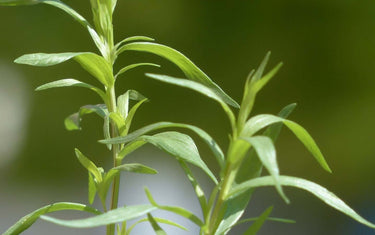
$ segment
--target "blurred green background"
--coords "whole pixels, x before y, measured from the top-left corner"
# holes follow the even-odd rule
[[[327,187],[368,219],[375,221],[375,170],[374,118],[375,110],[375,2],[368,0],[256,0],[250,1],[178,0],[119,0],[114,20],[115,33],[117,42],[127,36],[142,35],[149,36],[184,53],[236,100],[240,101],[247,73],[258,65],[268,50],[273,51],[269,68],[282,60],[285,66],[257,98],[254,113],[276,113],[285,105],[295,102],[299,105],[290,118],[303,125],[316,140],[334,172],[332,175],[325,173],[292,134],[284,130],[277,145],[281,173],[309,179]],[[0,137],[3,142],[0,146],[0,221],[0,232],[11,225],[17,218],[47,202],[76,199],[85,203],[86,173],[74,157],[73,148],[78,147],[93,158],[99,165],[108,166],[110,159],[105,147],[95,142],[102,137],[102,121],[92,115],[83,120],[83,130],[79,132],[67,132],[63,125],[64,118],[86,104],[94,104],[100,101],[89,91],[78,89],[58,89],[35,93],[33,89],[43,83],[64,78],[72,78],[95,83],[75,62],[69,62],[53,67],[39,68],[16,65],[11,61],[24,53],[44,52],[96,51],[87,33],[80,25],[58,9],[42,5],[32,7],[0,8],[0,97],[1,113]],[[150,72],[184,76],[175,66],[155,56],[137,53],[128,53],[120,56],[116,68],[132,62],[152,62],[161,64],[162,68],[137,69],[119,80],[117,93],[120,94],[128,89],[136,89],[152,100],[137,113],[133,128],[162,120],[195,124],[208,132],[226,149],[229,126],[225,116],[217,104],[194,92],[162,84],[144,77],[144,72]],[[286,206],[278,197],[273,189],[261,189],[251,204],[250,215],[258,214],[269,205],[275,205],[274,215],[298,220],[296,225],[268,223],[261,234],[375,234],[335,211],[303,191],[286,190],[293,204]],[[91,18],[88,1],[64,1],[87,18]],[[197,140],[207,163],[216,166],[207,148]],[[153,156],[160,153],[150,146],[145,158],[152,165]],[[6,206],[18,208],[19,212],[12,217]],[[27,195],[41,196],[37,192],[44,195],[42,199],[31,201]],[[173,194],[174,190],[191,190],[172,187],[167,194]],[[30,203],[22,208],[19,201]]]

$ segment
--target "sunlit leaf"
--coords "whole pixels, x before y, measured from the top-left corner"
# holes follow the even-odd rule
[[[62,63],[71,59],[75,59],[83,68],[93,76],[99,80],[102,84],[106,86],[110,86],[114,83],[114,79],[112,73],[111,67],[104,58],[96,54],[89,52],[79,52],[77,53],[50,53],[52,54],[40,53],[30,54],[24,55],[16,59],[14,62],[20,64],[24,64],[34,66],[51,66],[56,65]]]
[[[49,205],[48,205],[36,210],[20,219],[20,220],[11,227],[6,231],[2,234],[5,235],[17,235],[21,233],[27,229],[42,215],[53,212],[57,211],[68,210],[74,210],[83,211],[95,214],[101,214],[101,212],[95,209],[82,204],[66,202],[58,202],[60,203],[56,203]]]
[[[129,154],[136,150],[137,149],[141,147],[148,142],[144,141],[145,140],[136,140],[134,141],[129,143],[125,145],[118,155],[117,158],[117,159],[121,160]]]
[[[124,93],[124,94],[119,96],[117,99],[117,105],[118,111],[125,120],[128,115],[129,109],[129,100],[141,101],[142,100],[147,99],[146,97],[137,91],[135,90],[129,90]]]
[[[171,206],[168,206],[160,205],[157,203],[156,202],[152,196],[151,192],[147,189],[149,188],[145,188],[145,190],[147,197],[151,204],[159,209],[164,210],[175,213],[175,214],[179,215],[188,219],[200,227],[204,225],[204,224],[196,215],[189,211],[183,208]]]
[[[118,54],[127,51],[138,51],[151,53],[162,57],[170,61],[175,64],[183,71],[187,78],[199,83],[209,88],[219,97],[225,102],[230,105],[238,108],[240,106],[229,96],[215,83],[201,70],[191,61],[185,56],[181,53],[174,49],[164,45],[148,42],[136,42],[134,43],[126,44],[118,49]]]
[[[331,172],[331,170],[329,167],[320,150],[313,139],[309,134],[303,127],[296,123],[283,118],[268,114],[262,114],[253,117],[247,121],[243,130],[240,136],[251,136],[263,128],[269,125],[276,123],[281,122],[290,129],[305,146],[318,162],[326,171]]]
[[[86,83],[79,81],[75,79],[61,79],[63,80],[59,80],[48,83],[40,86],[35,89],[37,91],[39,91],[53,88],[68,87],[80,87],[87,88],[97,93],[104,101],[107,99],[105,93],[100,89],[96,87]]]
[[[255,150],[259,158],[265,167],[267,169],[274,179],[276,188],[280,195],[284,200],[285,202],[289,203],[289,200],[285,195],[281,187],[281,185],[279,181],[279,170],[276,158],[276,151],[273,144],[272,140],[268,137],[264,136],[257,136],[253,137],[244,137],[243,139],[251,144]]]
[[[155,39],[149,37],[143,36],[133,36],[126,38],[121,41],[118,43],[117,43],[115,47],[118,49],[121,45],[132,42],[137,41],[149,41],[147,42],[155,41]]]
[[[285,176],[280,176],[280,181],[283,186],[290,186],[299,188],[307,191],[311,193],[317,197],[328,205],[345,214],[357,221],[370,227],[375,229],[375,224],[372,223],[366,220],[359,215],[344,202],[340,199],[334,194],[323,187],[317,184],[307,180],[295,177]],[[228,196],[228,197],[236,195],[249,189],[249,188],[253,188],[265,186],[271,186],[275,185],[274,180],[269,176],[265,176],[263,177],[255,178],[240,184],[234,187],[233,188]]]
[[[139,137],[149,132],[164,128],[175,127],[181,128],[188,129],[194,132],[210,147],[216,158],[221,167],[225,166],[224,165],[224,155],[220,147],[212,137],[203,130],[197,127],[187,124],[176,123],[168,122],[159,122],[144,127],[137,130],[125,136],[111,139],[109,140],[102,140],[98,142],[109,144],[107,143],[117,144],[128,143],[135,140]]]
[[[260,229],[263,225],[265,221],[266,221],[273,209],[272,205],[271,207],[267,208],[257,219],[243,234],[244,235],[256,235]]]
[[[146,99],[144,99],[135,104],[130,110],[126,118],[125,123],[124,131],[120,134],[122,135],[126,135],[127,134],[129,130],[133,119],[136,112],[140,106],[144,103],[148,101],[147,97]]]
[[[249,189],[249,190],[242,194],[231,198],[225,202],[226,208],[223,218],[217,230],[217,234],[222,234],[235,224],[241,217],[245,210],[250,200],[251,196],[253,192],[253,189]],[[243,161],[239,170],[237,174],[236,181],[240,183],[253,178],[259,177],[262,171],[263,166],[261,162],[257,156],[255,151],[252,147],[247,157]],[[275,142],[283,126],[283,123],[275,123],[267,128],[263,135],[268,136]],[[287,118],[294,109],[297,104],[290,104],[281,110],[278,115],[283,118]]]
[[[114,209],[100,215],[83,219],[70,220],[66,220],[58,219],[46,216],[40,217],[44,220],[63,226],[75,228],[87,228],[98,227],[107,225],[135,219],[141,216],[143,216],[157,209],[157,207],[150,205],[137,205],[133,206],[130,206]]]
[[[77,149],[75,149],[75,152],[77,157],[79,161],[89,172],[93,174],[95,180],[99,183],[102,181],[102,176],[100,171],[96,165],[85,156]]]
[[[217,179],[200,157],[198,150],[193,140],[187,135],[177,132],[171,131],[167,131],[169,132],[164,132],[156,134],[152,136],[141,136],[140,139],[144,140],[152,144],[180,160],[180,159],[190,163],[200,168],[217,184]]]

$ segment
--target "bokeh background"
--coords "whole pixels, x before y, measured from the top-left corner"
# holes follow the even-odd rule
[[[258,96],[254,113],[276,113],[287,104],[298,102],[298,107],[290,118],[303,125],[316,140],[333,170],[333,174],[325,173],[292,134],[284,129],[277,144],[279,164],[283,174],[303,177],[325,186],[339,196],[357,211],[371,221],[375,221],[375,146],[374,142],[375,124],[375,2],[368,0],[254,0],[250,1],[180,0],[119,0],[114,21],[116,40],[135,35],[149,36],[184,53],[236,100],[240,101],[247,73],[258,65],[267,51],[272,51],[271,66],[282,60],[285,66],[267,87]],[[25,214],[46,204],[58,201],[87,202],[87,174],[75,158],[73,148],[78,147],[99,165],[109,167],[111,160],[105,146],[96,143],[102,136],[102,122],[95,116],[87,116],[83,122],[83,130],[79,132],[67,132],[63,125],[64,118],[86,104],[94,104],[100,101],[90,92],[80,88],[58,89],[35,93],[34,88],[43,83],[64,78],[74,78],[93,83],[94,79],[88,75],[75,62],[68,62],[54,67],[38,68],[13,64],[12,60],[25,53],[44,52],[96,51],[85,29],[61,11],[52,7],[40,5],[31,7],[0,8],[0,233]],[[194,92],[159,83],[144,77],[145,71],[182,76],[181,72],[172,64],[155,56],[129,52],[119,58],[117,68],[128,63],[141,61],[160,63],[162,68],[137,69],[118,80],[118,94],[134,88],[152,100],[137,113],[133,128],[163,120],[194,124],[206,130],[226,149],[229,126],[225,116],[217,104]],[[258,190],[249,208],[248,216],[256,216],[270,205],[275,205],[273,216],[295,219],[297,223],[293,225],[267,222],[259,234],[371,234],[375,233],[332,209],[306,192],[290,189],[285,190],[292,201],[290,205],[283,203],[273,188]],[[121,204],[133,204],[146,202],[142,187],[148,186],[160,202],[181,205],[199,213],[198,205],[190,186],[176,162],[153,147],[147,146],[130,157],[129,161],[138,161],[156,168],[161,173],[157,176],[123,175]],[[58,227],[40,221],[24,234],[74,234],[101,234],[102,229],[76,230]],[[64,1],[87,18],[91,18],[88,1]],[[197,139],[202,157],[214,169],[218,169],[209,150]],[[197,228],[182,219],[164,214],[192,229],[189,233],[171,229],[170,234],[197,234]],[[198,170],[194,168],[208,192],[212,186],[208,179]],[[152,234],[147,225],[137,229],[136,234]],[[231,234],[240,234],[240,228]]]

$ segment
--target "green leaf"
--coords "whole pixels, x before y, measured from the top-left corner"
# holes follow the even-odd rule
[[[160,67],[160,65],[152,63],[139,63],[135,64],[132,64],[127,66],[123,68],[115,75],[115,79],[117,79],[118,76],[122,74],[127,72],[128,71],[141,66],[149,66]]]
[[[160,205],[157,203],[156,202],[152,196],[151,192],[149,191],[147,187],[146,186],[145,190],[147,197],[151,204],[159,209],[169,211],[186,218],[200,227],[202,227],[204,224],[196,215],[189,211],[183,208],[171,206],[166,206]]]
[[[126,164],[125,164],[118,166],[114,168],[111,168],[114,170],[130,172],[136,173],[147,174],[156,174],[158,173],[157,170],[154,169],[150,167],[137,163],[128,163]]]
[[[150,41],[155,41],[155,39],[149,37],[143,36],[132,36],[127,38],[126,38],[121,41],[120,42],[116,44],[115,48],[118,49],[121,45],[132,42],[137,41],[147,41],[152,42]]]
[[[296,123],[283,118],[268,114],[262,114],[253,117],[247,121],[241,134],[241,136],[251,136],[261,129],[269,125],[276,123],[281,122],[289,128],[304,145],[315,158],[322,167],[328,172],[332,172],[320,150],[313,139],[309,134],[303,127]]]
[[[31,226],[41,215],[48,213],[64,210],[74,210],[83,211],[95,214],[101,214],[101,212],[95,209],[82,204],[65,202],[58,202],[60,203],[56,203],[49,205],[48,205],[36,210],[20,219],[20,220],[11,227],[6,231],[2,234],[5,235],[17,235],[21,233]]]
[[[343,213],[357,221],[363,224],[372,228],[375,228],[375,224],[372,223],[366,220],[359,215],[344,202],[340,199],[334,194],[323,187],[317,184],[307,180],[295,177],[285,176],[280,176],[280,181],[283,186],[290,186],[299,188],[307,191],[311,193],[317,197],[328,205]],[[261,177],[250,180],[233,187],[228,197],[233,196],[240,193],[245,191],[250,188],[253,188],[267,186],[271,186],[275,185],[275,183],[271,176],[265,176],[265,177]]]
[[[137,101],[141,101],[142,100],[147,99],[147,98],[137,91],[133,90],[129,90],[124,93],[124,94],[119,96],[117,99],[117,101],[118,111],[125,120],[128,115],[129,109],[129,99]]]
[[[180,160],[179,161],[179,162],[191,184],[193,187],[199,202],[203,213],[203,215],[206,215],[208,213],[207,200],[203,190],[199,184],[189,168],[184,161]]]
[[[240,219],[250,200],[253,190],[251,189],[246,192],[236,197],[231,198],[225,202],[226,207],[227,209],[217,231],[217,234],[221,234],[228,230],[231,227]],[[252,147],[247,157],[243,161],[239,170],[237,174],[236,181],[240,183],[253,178],[259,177],[262,171],[262,164],[256,154],[255,150]],[[275,123],[267,128],[264,135],[269,137],[275,142],[283,126],[283,123]],[[281,110],[278,115],[284,118],[288,117],[295,108],[296,104],[290,104]]]
[[[154,220],[159,223],[162,223],[177,227],[183,230],[188,231],[188,229],[183,226],[169,220],[161,218],[154,217]],[[129,228],[124,234],[130,234],[132,230],[133,230],[135,226],[143,222],[146,222],[150,220],[148,218],[144,218],[140,220],[139,220],[133,224]]]
[[[146,141],[142,140],[136,140],[132,142],[131,142],[124,146],[124,147],[120,152],[117,157],[117,159],[121,160],[126,156],[142,146],[147,143]]]
[[[285,195],[281,187],[281,185],[279,181],[279,170],[276,158],[276,151],[272,141],[269,137],[263,136],[256,136],[254,137],[244,137],[243,139],[251,144],[255,150],[259,158],[263,164],[269,172],[274,179],[276,188],[281,197],[283,198],[285,202],[289,203],[289,200]]]
[[[94,201],[97,189],[96,188],[95,182],[93,177],[91,173],[89,171],[88,174],[88,200],[91,205]]]
[[[146,76],[164,82],[193,90],[206,96],[216,101],[220,104],[227,115],[231,123],[233,129],[235,129],[235,118],[233,113],[231,110],[222,98],[215,93],[215,91],[208,87],[197,82],[184,79],[175,78],[170,76],[164,75],[151,74],[147,73]]]
[[[107,143],[116,144],[128,143],[135,140],[139,137],[149,132],[164,128],[175,127],[181,128],[188,129],[194,132],[210,147],[216,158],[220,166],[223,167],[224,165],[224,155],[220,147],[212,137],[203,130],[197,127],[187,124],[176,123],[168,122],[159,122],[144,127],[137,130],[123,137],[119,137],[108,140],[102,140],[98,142],[109,144]]]
[[[75,153],[80,163],[91,173],[92,173],[96,182],[99,183],[102,181],[102,176],[100,171],[96,165],[86,157],[76,148],[75,151]]]
[[[63,226],[75,228],[89,228],[103,226],[130,220],[143,216],[157,209],[157,207],[150,205],[136,205],[134,206],[130,206],[114,209],[100,215],[83,219],[70,220],[66,220],[58,219],[46,216],[40,217],[44,220]]]
[[[253,108],[257,93],[260,91],[279,70],[282,67],[282,63],[280,63],[276,66],[268,73],[263,77],[262,76],[265,68],[268,62],[270,56],[270,52],[268,52],[261,64],[255,73],[251,72],[248,77],[246,82],[242,101],[241,104],[240,111],[238,117],[239,129],[241,130],[244,124],[248,118]]]
[[[98,115],[103,118],[108,114],[108,111],[106,105],[102,104],[98,104],[96,105],[88,105],[82,106],[79,110],[79,112],[73,114],[67,117],[64,122],[66,129],[71,131],[72,130],[79,130],[81,129],[81,125],[80,125],[82,117],[85,115],[92,113],[96,113]]]
[[[125,121],[123,117],[118,113],[111,112],[109,115],[109,118],[116,124],[118,131],[119,129],[120,135],[123,135],[123,132],[125,128]]]
[[[133,43],[127,44],[119,48],[117,54],[127,51],[136,51],[152,53],[162,57],[170,61],[175,64],[183,71],[187,78],[196,82],[200,83],[205,86],[209,88],[219,97],[225,102],[230,105],[237,108],[240,106],[229,96],[200,69],[196,65],[180,52],[164,45],[154,43],[146,42],[137,42]]]
[[[151,136],[141,136],[140,139],[152,144],[164,151],[177,158],[177,160],[183,160],[192,164],[200,168],[217,184],[217,179],[200,157],[198,150],[193,140],[187,135],[177,132],[171,131],[160,133]]]
[[[111,138],[110,129],[110,121],[109,114],[107,114],[104,118],[103,131],[104,137],[105,139],[109,139]],[[110,150],[112,149],[112,145],[110,144],[106,144],[107,148]]]
[[[136,112],[138,109],[143,103],[148,101],[148,99],[147,98],[140,101],[131,108],[126,118],[125,122],[124,133],[123,131],[122,135],[126,135],[128,132],[131,126],[132,121]]]
[[[147,217],[150,223],[156,234],[157,235],[167,235],[165,231],[159,226],[157,222],[152,216],[149,212],[147,215]]]
[[[273,209],[272,205],[271,207],[267,208],[258,218],[243,234],[244,235],[256,235],[260,229],[263,225],[265,221],[266,221]]]
[[[114,80],[111,67],[104,58],[96,54],[89,52],[79,52],[77,53],[50,53],[52,54],[40,53],[30,54],[24,55],[16,59],[14,62],[20,64],[24,64],[34,66],[51,66],[56,65],[62,63],[71,59],[75,59],[82,67],[104,85],[107,87],[113,85]]]
[[[63,80],[59,80],[48,83],[40,86],[35,89],[37,91],[39,91],[53,88],[68,87],[80,87],[87,88],[95,92],[105,101],[106,101],[106,94],[100,89],[96,87],[86,83],[79,81],[75,79],[61,79]]]

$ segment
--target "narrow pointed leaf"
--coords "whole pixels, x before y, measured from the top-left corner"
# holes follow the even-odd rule
[[[79,112],[73,114],[67,117],[64,122],[65,126],[67,130],[79,130],[82,128],[81,127],[80,123],[83,116],[88,114],[95,113],[99,116],[103,118],[108,114],[108,111],[106,105],[102,104],[98,104],[96,105],[86,105],[81,107],[79,111]]]
[[[189,211],[183,208],[171,206],[168,206],[160,205],[157,203],[156,202],[152,196],[152,195],[148,188],[145,188],[145,190],[147,197],[151,204],[159,209],[164,210],[175,213],[175,214],[179,215],[188,219],[200,227],[204,225],[204,224],[196,215]]]
[[[131,108],[126,118],[125,122],[124,131],[120,134],[123,136],[127,134],[131,126],[132,121],[136,112],[140,106],[144,103],[148,101],[148,99],[147,98],[140,101]]]
[[[145,140],[136,140],[132,142],[131,142],[124,146],[124,147],[120,152],[117,157],[117,159],[121,160],[129,154],[136,150],[137,149],[141,147],[148,142],[144,141]]]
[[[176,127],[181,128],[188,129],[194,132],[210,147],[216,158],[220,166],[223,167],[224,165],[224,155],[220,147],[212,137],[203,130],[197,127],[187,124],[176,123],[168,122],[158,122],[144,127],[137,130],[123,137],[114,138],[109,140],[102,140],[98,142],[109,144],[107,143],[116,144],[128,143],[135,140],[139,137],[149,132],[164,128]]]
[[[91,173],[92,173],[96,181],[96,182],[100,183],[102,180],[102,176],[100,171],[96,165],[85,156],[77,149],[75,149],[75,152],[78,159],[81,164]]]
[[[116,44],[116,48],[118,49],[122,44],[124,44],[136,41],[146,41],[150,42],[155,41],[155,39],[145,36],[132,36],[127,38],[126,38],[121,41],[120,42]]]
[[[171,131],[161,133],[151,136],[141,136],[140,139],[144,140],[154,145],[164,151],[175,157],[179,160],[182,160],[190,163],[200,168],[217,184],[217,179],[200,157],[198,150],[193,140],[187,135],[177,132]]]
[[[259,158],[265,167],[269,172],[274,179],[276,188],[281,197],[283,198],[285,202],[289,203],[289,200],[285,195],[281,187],[281,185],[279,181],[279,170],[276,158],[276,151],[273,144],[272,140],[268,137],[264,136],[257,136],[253,137],[244,137],[243,139],[251,144],[255,150]]]
[[[138,51],[151,53],[162,57],[170,61],[175,64],[183,71],[187,78],[199,83],[209,88],[219,97],[225,102],[230,105],[237,108],[240,106],[229,96],[215,83],[201,70],[191,61],[185,56],[181,53],[169,47],[159,44],[147,42],[139,42],[127,44],[119,48],[118,55],[125,51]]]
[[[136,173],[147,174],[157,174],[158,172],[158,171],[150,167],[137,163],[127,163],[113,168],[114,170],[130,172]]]
[[[71,220],[66,220],[58,219],[46,216],[41,217],[43,220],[63,226],[75,228],[87,228],[98,227],[107,225],[135,219],[141,216],[143,216],[157,209],[157,207],[150,205],[136,205],[134,206],[129,206],[116,209],[107,212],[100,215],[83,219]]]
[[[91,173],[89,171],[88,173],[88,198],[89,204],[92,204],[94,201],[96,193],[96,187],[94,179]]]
[[[158,222],[159,223],[161,223],[177,227],[183,230],[188,231],[188,229],[187,228],[172,221],[166,219],[155,217],[154,216],[154,220]],[[137,225],[143,222],[146,222],[150,220],[148,218],[144,218],[139,220],[130,226],[128,230],[127,229],[126,234],[131,234],[131,232],[134,228]]]
[[[48,83],[40,86],[35,89],[37,91],[39,91],[53,88],[68,87],[80,87],[87,88],[95,92],[104,100],[106,100],[106,96],[104,92],[100,89],[96,87],[86,83],[80,81],[75,79],[61,79],[63,80],[59,80]]]
[[[244,193],[235,197],[230,198],[225,204],[227,209],[225,213],[217,231],[217,234],[222,234],[235,224],[241,217],[245,210],[250,200],[252,194],[254,190],[250,189]],[[236,181],[240,183],[256,177],[259,177],[262,171],[262,163],[256,155],[255,149],[250,149],[248,156],[244,160],[237,174]],[[267,128],[263,135],[270,137],[274,143],[279,135],[283,126],[283,123],[275,123]],[[296,106],[296,104],[290,104],[282,109],[279,113],[278,116],[285,118],[289,116]]]
[[[15,63],[28,65],[35,66],[51,66],[56,65],[62,63],[71,59],[75,59],[83,68],[93,76],[99,80],[103,85],[108,86],[113,85],[114,79],[112,75],[112,71],[110,66],[104,58],[96,54],[89,52],[79,52],[77,53],[50,53],[52,54],[39,53],[23,55],[15,60]]]
[[[75,210],[88,212],[94,214],[101,214],[101,212],[95,209],[82,204],[66,202],[58,202],[60,203],[56,203],[49,205],[48,205],[36,210],[20,219],[20,220],[11,227],[6,231],[2,234],[5,235],[16,235],[21,233],[31,226],[40,216],[45,214],[48,213],[65,210]]]
[[[296,123],[283,118],[268,114],[263,114],[255,116],[249,119],[244,128],[240,136],[251,136],[263,128],[269,125],[276,123],[281,122],[288,127],[305,146],[318,162],[326,171],[331,172],[331,170],[328,165],[325,159],[320,150],[313,139],[309,134],[303,127]]]
[[[191,171],[184,161],[180,160],[179,162],[191,184],[194,189],[195,192],[201,207],[203,215],[205,215],[208,213],[207,200],[205,194],[203,190],[199,184]]]
[[[122,74],[127,72],[128,71],[141,66],[149,66],[160,67],[160,65],[152,63],[139,63],[135,64],[132,64],[127,66],[123,68],[115,75],[115,79],[117,79],[118,76]]]
[[[147,215],[147,217],[152,227],[156,234],[157,235],[167,235],[165,231],[159,226],[157,222],[152,216],[149,212]]]
[[[117,113],[113,113],[113,112],[109,114],[109,118],[114,122],[112,123],[115,123],[117,127],[120,132],[120,136],[122,134],[123,130],[125,127],[125,121],[123,117],[119,114]]]
[[[299,188],[307,191],[311,193],[328,205],[343,213],[357,221],[363,224],[372,228],[375,228],[375,224],[368,221],[359,215],[344,202],[340,199],[334,194],[323,187],[313,182],[303,179],[295,177],[285,176],[280,176],[280,181],[283,186],[290,186]],[[275,184],[273,179],[269,176],[264,176],[266,177],[261,177],[247,181],[238,185],[233,188],[229,196],[238,194],[245,191],[250,188],[253,188],[265,186],[272,186]]]
[[[273,209],[272,205],[271,207],[267,208],[257,219],[243,234],[244,235],[256,235],[260,229],[263,225],[265,221],[266,221]]]
[[[215,91],[208,87],[197,82],[184,79],[175,78],[170,76],[164,75],[151,74],[147,73],[146,76],[164,82],[175,85],[193,90],[206,96],[216,101],[220,104],[227,115],[230,121],[233,128],[235,127],[235,118],[233,113],[231,110],[222,98],[215,93]]]
[[[105,139],[109,139],[111,138],[110,129],[110,121],[109,114],[108,114],[104,117],[103,130],[104,137]],[[110,150],[112,150],[112,144],[106,144],[107,148]]]

